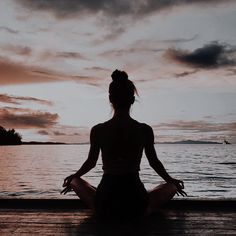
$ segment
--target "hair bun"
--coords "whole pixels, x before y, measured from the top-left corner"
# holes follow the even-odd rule
[[[125,71],[121,71],[116,69],[112,74],[111,76],[113,81],[116,82],[124,82],[128,81],[128,76],[126,72]]]

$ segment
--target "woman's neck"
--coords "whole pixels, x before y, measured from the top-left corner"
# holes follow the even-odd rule
[[[113,118],[124,119],[131,118],[129,113],[129,109],[128,111],[126,110],[115,110],[113,117]]]

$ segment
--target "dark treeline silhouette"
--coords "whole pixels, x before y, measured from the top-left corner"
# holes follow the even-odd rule
[[[18,133],[14,131],[16,130],[12,129],[6,130],[4,127],[0,126],[0,145],[18,145],[22,144],[21,138],[22,139],[21,135]]]

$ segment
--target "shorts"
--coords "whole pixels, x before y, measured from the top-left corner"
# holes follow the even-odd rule
[[[142,217],[144,214],[148,204],[148,194],[144,186],[139,177],[138,173],[136,174],[128,174],[118,175],[104,174],[100,183],[97,188],[95,200],[95,209],[96,215],[101,217],[125,218]]]

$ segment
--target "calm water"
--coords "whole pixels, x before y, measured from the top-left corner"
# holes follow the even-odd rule
[[[78,169],[86,158],[89,146],[87,145],[41,145],[23,146],[0,146],[0,164],[1,168],[0,183],[1,188],[0,193],[0,198],[75,198],[76,196],[72,193],[65,195],[60,195],[61,187],[64,178]],[[185,180],[185,188],[189,198],[236,198],[236,145],[156,145],[157,154],[170,174],[174,177]],[[142,160],[140,175],[147,189],[151,189],[162,181],[160,177],[149,167],[145,155]],[[97,167],[83,177],[94,185],[98,184],[101,178],[102,171],[100,158]]]

